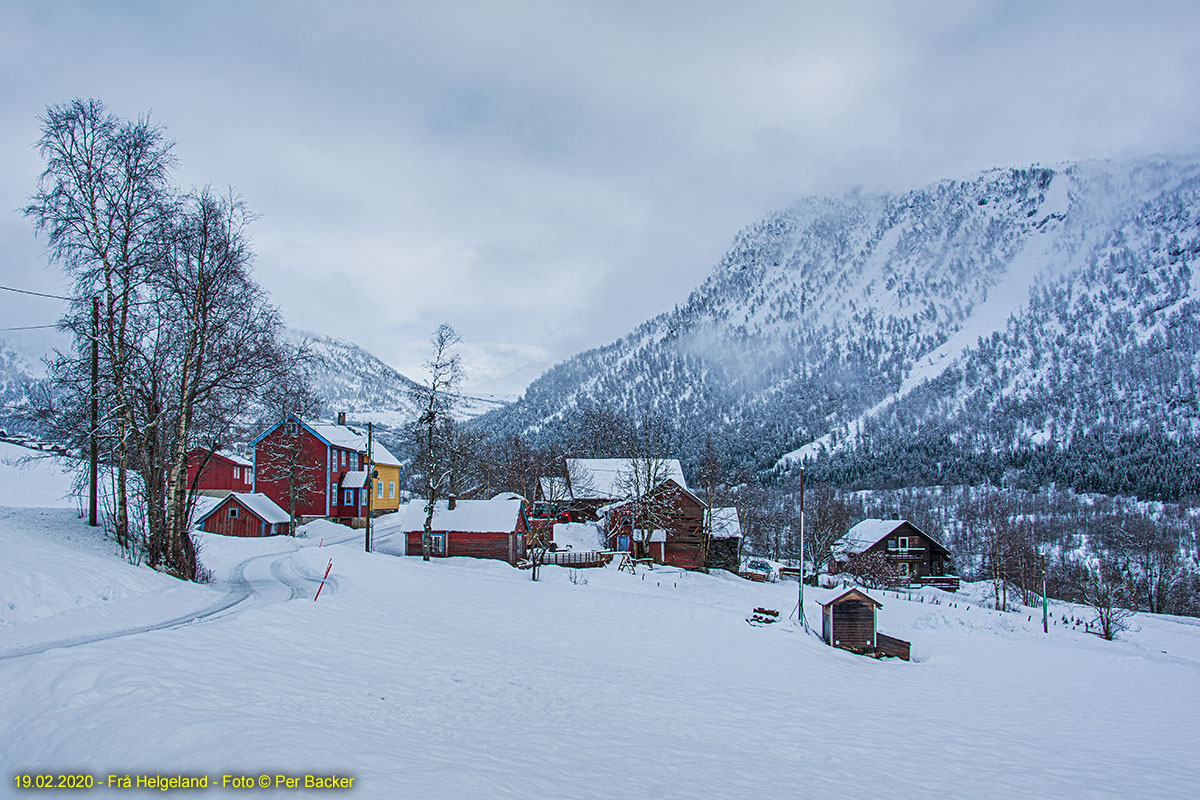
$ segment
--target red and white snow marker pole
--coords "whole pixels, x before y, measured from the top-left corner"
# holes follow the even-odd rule
[[[332,567],[332,559],[330,559],[326,572],[324,576],[316,594],[314,598],[314,602],[318,599],[326,579],[327,579]]]

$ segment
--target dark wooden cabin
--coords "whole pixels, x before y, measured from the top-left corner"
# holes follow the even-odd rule
[[[876,647],[876,610],[883,605],[858,588],[850,588],[822,603],[822,636],[828,645],[861,653],[875,652]]]
[[[705,568],[704,536],[706,504],[673,479],[667,479],[642,497],[610,506],[605,512],[606,533],[609,540],[609,549],[632,552],[639,557],[648,557],[659,563],[690,569]],[[639,540],[647,529],[651,531],[648,552],[637,552]]]
[[[857,524],[832,545],[833,556],[828,566],[829,572],[835,574],[846,570],[851,560],[870,554],[878,554],[894,567],[894,581],[903,584],[933,586],[953,591],[959,587],[959,577],[953,574],[951,553],[942,544],[907,520],[866,519]]]

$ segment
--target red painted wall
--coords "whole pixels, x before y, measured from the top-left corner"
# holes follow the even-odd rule
[[[328,446],[301,425],[298,432],[296,467],[298,493],[296,514],[304,516],[326,516],[326,501],[331,481],[338,481],[340,470],[330,475],[327,459]],[[286,433],[285,425],[281,425],[255,445],[255,490],[267,496],[285,511],[289,510],[290,501],[288,495],[289,453],[293,445],[293,436]]]
[[[242,492],[250,492],[252,488],[252,470],[220,455],[213,453],[200,473],[200,479],[196,489],[223,490]],[[187,478],[189,486],[193,485],[198,471],[208,452],[202,449],[196,449],[189,454]],[[237,468],[237,477],[235,477],[235,468]]]
[[[230,536],[255,537],[275,534],[279,532],[270,525],[265,523],[242,504],[233,497],[229,497],[211,514],[204,521],[202,529],[207,532]],[[229,508],[237,508],[237,518],[229,518]]]

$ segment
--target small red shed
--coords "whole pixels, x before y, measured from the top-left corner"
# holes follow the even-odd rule
[[[263,494],[241,493],[231,493],[228,497],[200,516],[196,521],[203,531],[231,536],[248,537],[268,536],[289,533],[289,514]]]

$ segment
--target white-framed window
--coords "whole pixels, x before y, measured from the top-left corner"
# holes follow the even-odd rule
[[[359,469],[359,461],[360,457],[358,453],[353,453],[351,456],[351,468],[356,470]]]
[[[376,499],[383,499],[384,496],[383,491],[383,485],[382,481],[376,481]]]
[[[436,533],[438,534],[431,534],[431,550],[434,555],[445,555],[445,534]]]
[[[236,507],[232,507],[228,509],[228,519],[237,519],[239,515],[239,509]]]
[[[336,483],[331,483],[330,496],[335,504],[337,500],[338,494],[337,496],[338,487]]]
[[[345,489],[344,504],[349,506],[354,504],[354,489]]]
[[[898,537],[898,545],[900,550],[909,550],[909,537]]]
[[[394,481],[389,481],[388,488],[388,495],[389,499],[395,498],[395,491],[396,485]]]
[[[241,475],[241,468],[238,466],[233,466],[233,475],[234,479],[240,479]]]
[[[341,464],[343,467],[347,466],[348,460],[348,455],[347,451],[341,451]]]

